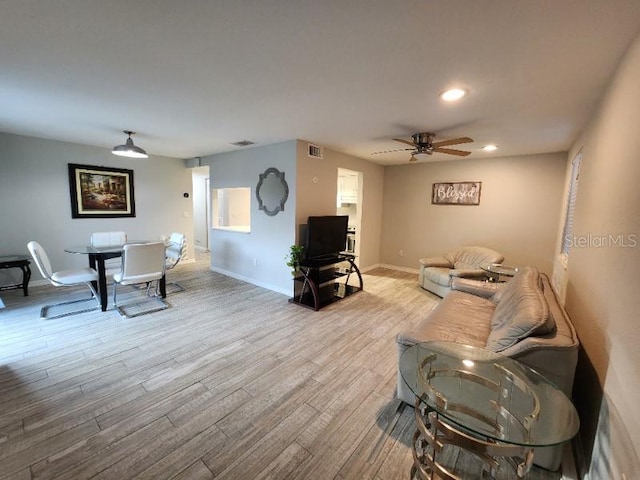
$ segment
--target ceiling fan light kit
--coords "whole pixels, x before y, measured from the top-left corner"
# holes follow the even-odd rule
[[[131,137],[135,132],[126,130],[122,132],[128,135],[128,137],[125,144],[116,146],[112,150],[112,154],[132,158],[148,158],[148,155],[145,150],[135,145]]]
[[[412,155],[409,161],[412,162],[416,162],[419,160],[423,160],[427,158],[431,154],[427,152],[421,152],[417,151],[412,154]]]

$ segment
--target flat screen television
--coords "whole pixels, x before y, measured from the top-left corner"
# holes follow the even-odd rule
[[[312,216],[308,217],[306,233],[304,254],[307,259],[329,257],[345,251],[347,238],[348,216],[345,215],[341,216]]]

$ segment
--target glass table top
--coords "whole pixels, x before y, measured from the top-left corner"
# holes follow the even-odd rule
[[[88,245],[77,246],[67,247],[63,250],[68,253],[83,254],[92,254],[109,253],[113,253],[122,252],[124,245],[115,245],[99,247],[96,247]]]
[[[493,263],[491,264],[480,265],[481,269],[490,273],[494,273],[500,275],[509,276],[513,276],[519,271],[519,267]]]
[[[573,404],[561,390],[532,369],[508,357],[480,348],[449,342],[427,342],[417,344],[407,349],[400,358],[400,372],[403,380],[415,395],[429,407],[463,430],[500,442],[528,446],[547,446],[559,444],[572,438],[578,432],[579,420]]]
[[[87,245],[83,245],[67,247],[63,250],[68,253],[81,254],[98,254],[115,253],[122,252],[125,244],[120,245],[96,246]],[[128,241],[127,244],[138,244],[151,243],[151,241],[140,240],[142,241]]]

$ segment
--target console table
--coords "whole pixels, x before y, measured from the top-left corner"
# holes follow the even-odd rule
[[[571,439],[578,432],[579,420],[574,406],[562,391],[535,371],[512,359],[484,349],[450,342],[427,342],[414,345],[404,352],[399,362],[402,379],[416,395],[416,431],[413,438],[413,464],[410,475],[412,479],[428,479],[457,480],[464,478],[513,478],[524,478],[533,463],[534,448],[558,445]],[[473,458],[481,471],[459,472],[455,449]]]
[[[10,255],[6,256],[0,256],[0,269],[19,268],[22,272],[22,282],[15,284],[3,286],[0,286],[0,291],[12,289],[22,289],[24,296],[28,296],[28,285],[31,275],[29,256],[24,255]]]
[[[355,256],[348,254],[337,254],[329,257],[306,259],[300,263],[298,272],[294,277],[294,296],[289,301],[312,309],[316,311],[325,306],[346,297],[363,289],[363,282],[361,274],[355,262]],[[359,286],[348,285],[348,281],[353,272],[358,276]],[[340,264],[347,266],[341,269]],[[340,279],[345,281],[336,281]]]

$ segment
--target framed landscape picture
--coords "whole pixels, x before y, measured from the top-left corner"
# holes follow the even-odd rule
[[[98,218],[135,217],[135,208],[133,178],[133,170],[100,167],[87,165],[69,164],[69,176],[72,218]]]
[[[447,183],[434,183],[432,193],[432,204],[437,205],[479,205],[480,201],[481,186],[481,182],[449,182]]]

